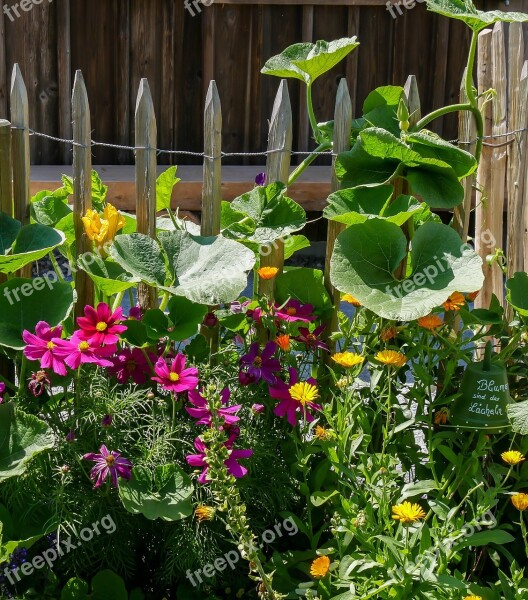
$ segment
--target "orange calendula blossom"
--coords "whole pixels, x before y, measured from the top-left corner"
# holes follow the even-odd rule
[[[425,518],[426,514],[419,504],[413,504],[408,501],[403,502],[403,503],[393,506],[392,511],[392,518],[399,521],[404,524],[411,524],[417,521]]]
[[[519,492],[511,496],[511,501],[515,508],[521,511],[528,509],[528,493]]]
[[[434,417],[434,424],[439,425],[441,425],[446,424],[449,417],[449,410],[445,407],[442,408],[435,412]]]
[[[356,353],[348,352],[344,352],[340,353],[337,353],[332,356],[332,360],[341,366],[346,368],[350,368],[363,363],[365,359],[364,357]]]
[[[285,334],[278,336],[275,340],[276,343],[278,347],[282,350],[286,352],[290,350],[291,349],[290,336],[291,335]]]
[[[350,294],[344,294],[342,297],[342,301],[349,303],[356,307],[360,307],[362,306],[361,302],[352,295]]]
[[[459,292],[455,292],[450,295],[448,299],[443,303],[443,306],[446,311],[458,311],[466,303],[464,295]]]
[[[402,353],[392,350],[386,350],[378,352],[375,356],[375,359],[379,362],[388,366],[402,367],[407,361],[406,356]]]
[[[439,316],[434,314],[429,315],[425,316],[418,319],[418,325],[423,328],[433,331],[435,329],[439,327],[443,324],[443,320]]]
[[[277,267],[262,267],[258,269],[258,274],[261,279],[266,280],[270,280],[272,279],[278,274],[279,270]]]
[[[520,452],[516,450],[511,450],[502,452],[501,457],[503,461],[512,466],[518,465],[520,463],[525,460],[525,456]]]
[[[396,327],[392,326],[391,326],[384,328],[380,333],[380,339],[385,342],[386,342],[397,337],[398,332]]]
[[[203,504],[199,504],[195,510],[195,515],[196,519],[200,522],[207,521],[211,521],[215,518],[216,511],[214,508]]]
[[[311,564],[310,569],[310,573],[312,577],[317,578],[322,578],[326,576],[329,571],[330,565],[330,560],[328,556],[322,556],[315,559]]]
[[[113,241],[118,231],[124,228],[126,223],[124,218],[113,205],[107,204],[103,214],[103,218],[95,211],[90,209],[82,219],[87,237],[92,241],[96,242],[98,248],[102,248],[107,244]]]
[[[317,439],[321,441],[328,441],[334,438],[335,436],[334,432],[320,425],[317,425],[314,430],[314,434]]]

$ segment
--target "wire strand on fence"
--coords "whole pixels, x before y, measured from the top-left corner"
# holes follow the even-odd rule
[[[217,157],[209,156],[204,153],[196,152],[185,150],[170,150],[154,148],[122,145],[103,142],[91,141],[91,147],[103,147],[111,149],[129,151],[134,152],[140,150],[154,150],[159,155],[163,154],[172,155],[180,155],[215,160],[223,158],[238,157],[248,157],[267,156],[274,153],[284,152],[285,148],[280,148],[257,152],[223,152]],[[491,144],[484,141],[490,139],[503,138],[528,131],[528,128],[522,128],[513,131],[479,137],[471,141],[462,141],[458,139],[450,140],[449,143],[460,145],[474,145],[481,139],[486,147],[499,148],[510,145],[515,141],[515,137],[502,143],[496,144]],[[53,136],[29,129],[29,135],[39,137],[53,141],[79,147],[84,148],[85,146],[74,141]],[[331,150],[326,151],[292,151],[291,156],[336,156]],[[22,127],[11,126],[11,129],[25,131],[26,129]]]

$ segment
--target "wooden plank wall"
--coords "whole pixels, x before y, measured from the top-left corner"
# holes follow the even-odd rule
[[[342,77],[347,77],[356,116],[367,93],[378,85],[403,84],[409,72],[417,76],[423,111],[457,100],[469,35],[462,24],[433,16],[420,4],[393,20],[382,0],[329,0],[325,2],[310,0],[220,0],[193,17],[180,0],[56,0],[36,5],[13,21],[0,12],[0,118],[9,115],[9,79],[13,64],[18,61],[28,88],[31,127],[51,135],[71,137],[71,78],[78,68],[83,72],[91,105],[95,140],[133,146],[135,97],[141,77],[149,78],[159,130],[159,147],[202,151],[205,89],[211,79],[216,79],[223,107],[224,129],[223,150],[227,152],[263,150],[266,146],[269,117],[279,82],[277,78],[265,77],[258,73],[265,60],[293,42],[335,38],[357,34],[361,43],[360,49],[315,85],[314,100],[318,117],[323,121],[332,118],[338,83]],[[62,164],[71,162],[72,150],[49,140],[32,139],[31,154],[32,164]],[[294,118],[293,149],[306,149],[310,144],[300,84],[289,82]],[[94,164],[132,164],[134,158],[130,152],[94,147]],[[507,8],[500,0],[485,0],[478,7],[528,11],[528,0],[512,0]],[[457,121],[454,117],[436,128],[448,138],[456,138]],[[188,157],[159,156],[159,163],[200,164],[199,160]],[[224,164],[263,164],[264,157],[226,160]]]

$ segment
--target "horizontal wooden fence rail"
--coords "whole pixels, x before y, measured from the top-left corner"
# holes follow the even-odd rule
[[[486,258],[498,248],[504,249],[511,261],[508,273],[528,267],[528,247],[525,243],[528,224],[527,198],[528,194],[526,144],[528,121],[528,61],[524,62],[524,43],[522,26],[512,24],[506,37],[504,25],[498,24],[480,34],[477,85],[481,93],[493,86],[496,90],[493,100],[484,106],[486,127],[483,158],[476,177],[465,181],[465,200],[454,212],[453,226],[465,242],[468,231],[485,263],[486,282],[477,304],[486,307],[493,293],[503,302],[503,273],[497,264],[487,265]],[[14,66],[11,87],[11,113],[9,121],[0,121],[0,207],[26,223],[28,219],[30,196],[41,190],[58,188],[61,173],[71,173],[74,180],[74,215],[78,239],[78,252],[88,250],[90,246],[83,231],[81,217],[91,206],[91,147],[98,145],[91,140],[92,127],[88,95],[81,71],[76,73],[72,99],[73,140],[60,140],[73,151],[73,167],[29,167],[31,137],[26,89],[19,66]],[[203,167],[181,166],[177,175],[183,180],[174,188],[173,207],[193,213],[197,222],[202,213],[202,231],[208,235],[219,233],[220,200],[231,200],[252,188],[260,166],[223,166],[222,141],[222,117],[219,94],[215,82],[211,82],[207,94],[204,119],[204,153],[194,153],[203,158]],[[156,176],[164,168],[156,164],[158,151],[155,109],[147,80],[142,78],[139,87],[135,116],[136,125],[135,154],[135,166],[95,166],[109,189],[108,200],[123,210],[137,212],[139,231],[155,237],[156,191]],[[292,114],[287,82],[283,80],[279,86],[269,128],[268,151],[253,153],[267,157],[268,181],[287,182],[292,151],[292,125],[297,115]],[[311,166],[288,190],[289,195],[310,211],[322,211],[330,192],[338,187],[330,166]],[[336,137],[335,152],[345,150],[354,108],[349,91],[351,85],[342,79],[335,103]],[[470,113],[461,113],[459,120],[459,145],[470,152],[475,148],[475,129]],[[79,272],[76,281],[80,307],[94,298],[91,280]],[[405,87],[409,104],[417,115],[421,104],[416,77],[410,76]],[[328,278],[328,263],[339,228],[333,222],[329,225],[326,268],[326,284],[330,292],[339,299]],[[267,255],[265,262],[283,269],[284,251],[280,246]],[[144,307],[157,305],[157,298],[151,289],[140,290],[140,302]],[[469,232],[471,212],[475,212],[476,231]],[[504,216],[507,221],[507,236],[503,237]],[[273,295],[272,287],[260,290]],[[5,177],[11,171],[11,179]]]

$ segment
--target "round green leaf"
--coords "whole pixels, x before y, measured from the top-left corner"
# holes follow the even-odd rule
[[[166,266],[162,251],[156,241],[144,234],[136,233],[135,234],[121,235],[116,237],[110,249],[110,254],[115,261],[127,271],[144,282],[153,285],[164,285],[166,278]]]
[[[13,273],[20,269],[26,265],[38,260],[46,255],[51,251],[65,242],[65,238],[64,234],[53,228],[38,224],[35,224],[22,227],[12,247],[12,252],[8,255],[0,255],[0,272],[8,274]]]
[[[91,582],[92,592],[91,596],[92,600],[128,600],[128,594],[123,579],[111,570],[105,570],[98,572]]]
[[[174,296],[168,303],[169,317],[172,324],[172,330],[170,334],[170,338],[175,341],[182,341],[195,335],[207,312],[207,307],[196,303],[184,297]]]
[[[22,226],[20,222],[3,212],[0,212],[0,255],[5,254],[14,242],[20,231]]]
[[[140,279],[136,277],[132,277],[118,264],[109,260],[103,260],[97,253],[93,253],[79,257],[77,264],[78,267],[86,272],[94,282],[98,289],[104,294],[110,296],[120,293],[135,286]]]

